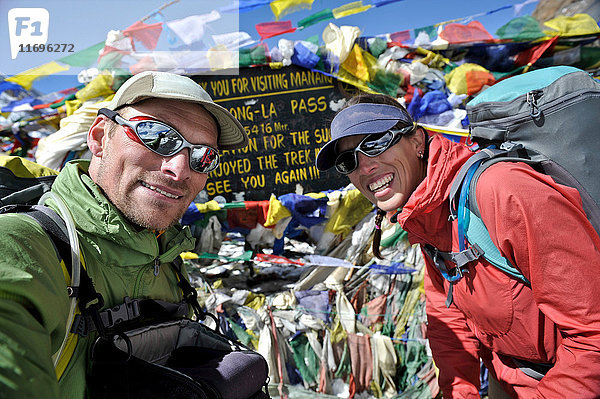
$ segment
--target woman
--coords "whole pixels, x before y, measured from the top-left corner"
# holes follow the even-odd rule
[[[530,287],[492,266],[482,258],[470,262],[465,277],[452,285],[452,305],[445,304],[450,286],[428,256],[424,256],[426,266],[425,281],[428,321],[428,336],[436,364],[440,370],[439,381],[445,398],[478,398],[480,358],[505,393],[514,398],[600,398],[600,302],[594,298],[600,286],[600,239],[585,216],[577,190],[561,185],[523,163],[499,162],[486,170],[479,179],[476,196],[482,218],[494,243],[505,257],[515,264],[531,283]],[[458,252],[457,226],[450,221],[448,197],[455,175],[473,152],[464,145],[452,142],[439,135],[429,137],[426,131],[414,123],[405,109],[391,97],[380,95],[361,95],[350,100],[348,106],[339,112],[331,123],[332,140],[322,148],[317,158],[317,166],[321,171],[334,167],[339,173],[348,175],[351,181],[378,209],[378,215],[394,215],[412,243],[427,244],[446,252]]]

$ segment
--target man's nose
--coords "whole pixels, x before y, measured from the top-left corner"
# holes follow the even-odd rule
[[[174,180],[181,181],[185,180],[189,178],[192,172],[189,165],[189,150],[186,148],[172,156],[164,158],[162,164],[161,171],[166,174],[172,177]]]

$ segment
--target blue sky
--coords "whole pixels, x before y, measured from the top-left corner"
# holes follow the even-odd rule
[[[100,1],[84,0],[1,0],[0,5],[0,18],[7,22],[8,11],[13,8],[34,8],[39,7],[47,9],[50,17],[48,43],[72,43],[76,52],[106,39],[108,30],[123,30],[170,0],[104,0]],[[441,22],[489,12],[507,5],[519,4],[525,0],[495,0],[403,0],[357,14],[320,23],[294,33],[280,36],[267,40],[269,47],[275,46],[280,38],[300,40],[316,35],[320,38],[327,23],[332,22],[337,25],[350,25],[360,27],[363,36],[372,36],[404,30],[411,30]],[[60,58],[68,53],[20,53],[13,61],[10,54],[8,25],[3,23],[0,44],[0,73],[12,75]],[[222,19],[209,24],[208,34],[225,33],[238,30],[248,32],[254,40],[259,38],[255,28],[256,23],[274,21],[274,15],[268,5],[238,15],[232,14],[222,14]],[[180,0],[161,11],[165,22],[193,15],[209,13],[213,8],[230,5],[234,0]],[[72,73],[78,73],[80,69],[73,68],[61,76],[54,75],[37,80],[33,87],[45,92],[67,88],[77,83]],[[351,2],[351,0],[315,0],[311,10],[303,10],[284,16],[281,20],[291,20],[294,27],[298,21],[326,8],[334,8]],[[515,17],[514,10],[511,8],[475,18],[493,35],[499,27]],[[167,49],[169,45],[164,34],[160,38],[158,49]],[[535,9],[535,4],[525,6],[521,14],[529,14]],[[371,0],[363,0],[366,5]]]

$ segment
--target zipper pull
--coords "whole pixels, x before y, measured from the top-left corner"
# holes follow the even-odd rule
[[[158,257],[157,256],[154,260],[154,276],[158,276],[159,275],[160,267],[160,261]]]
[[[533,90],[527,93],[526,101],[530,108],[530,115],[532,118],[536,118],[540,116],[541,112],[539,108],[537,102],[538,97],[539,99],[541,92],[542,94],[541,90]]]

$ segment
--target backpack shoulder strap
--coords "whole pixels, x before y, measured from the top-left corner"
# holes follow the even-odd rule
[[[0,213],[19,213],[24,214],[36,220],[50,239],[55,248],[59,261],[64,261],[64,266],[69,276],[71,275],[71,247],[69,242],[66,224],[62,218],[53,210],[43,205],[31,205],[17,204],[15,205],[6,205],[0,209]]]

